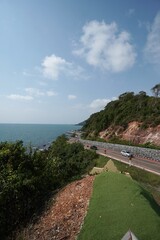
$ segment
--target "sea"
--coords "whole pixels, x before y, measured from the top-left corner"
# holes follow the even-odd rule
[[[0,124],[0,142],[6,142],[4,141],[14,142],[18,140],[22,140],[25,147],[26,146],[30,146],[40,148],[48,145],[55,141],[57,137],[63,134],[77,130],[78,130],[82,127],[81,126],[70,124]]]

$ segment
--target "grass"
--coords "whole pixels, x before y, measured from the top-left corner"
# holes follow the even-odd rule
[[[132,178],[140,183],[142,183],[140,182],[146,183],[152,186],[159,186],[160,184],[160,176],[157,175],[146,171],[142,169],[137,168],[133,166],[130,166],[127,164],[113,160],[115,164],[119,171],[124,172],[129,172]]]
[[[134,180],[135,180],[150,192],[153,196],[156,201],[159,205],[160,207],[160,176],[157,175],[150,172],[148,172],[142,169],[137,168],[133,166],[128,166],[130,165],[112,159],[112,160],[119,171],[123,173],[124,172],[129,172],[129,173]],[[93,166],[100,167],[104,167],[107,163],[110,158],[103,156],[99,155],[99,156],[95,161],[95,165]]]
[[[109,173],[103,173],[97,176],[94,183],[94,188],[92,197],[90,203],[88,212],[86,217],[81,231],[78,237],[78,240],[116,240],[121,239],[126,232],[130,229],[134,232],[138,239],[145,240],[152,240],[150,239],[159,240],[160,238],[160,209],[150,194],[134,181],[127,177],[122,174]]]
[[[129,172],[132,178],[140,183],[142,183],[140,182],[146,183],[152,186],[160,186],[160,176],[157,175],[150,172],[148,172],[142,169],[137,168],[133,166],[129,166],[128,164],[123,163],[113,159],[112,160],[117,168],[120,172]],[[103,156],[99,155],[99,156],[95,161],[94,166],[96,167],[100,167],[100,168],[105,166],[110,159],[110,158]]]
[[[95,167],[99,167],[102,168],[106,165],[110,158],[99,155],[99,156],[95,161]]]

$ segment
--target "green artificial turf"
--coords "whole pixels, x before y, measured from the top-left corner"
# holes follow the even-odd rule
[[[109,173],[103,173],[97,176],[94,183],[94,188],[87,215],[85,219],[84,224],[78,237],[78,240],[120,240],[123,236],[129,229],[136,235],[139,240],[160,240],[160,208],[155,202],[151,195],[138,185],[136,182],[120,173]]]

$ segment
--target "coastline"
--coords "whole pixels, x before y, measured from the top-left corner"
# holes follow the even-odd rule
[[[31,146],[40,148],[45,147],[52,143],[59,136],[66,133],[67,131],[71,131],[78,130],[82,127],[74,124],[16,124],[0,123],[0,142],[12,142],[19,141],[19,140],[23,141],[24,145],[27,146],[31,145]]]

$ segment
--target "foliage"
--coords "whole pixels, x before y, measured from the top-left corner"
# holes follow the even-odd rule
[[[160,184],[160,176],[152,173],[150,172],[148,172],[142,169],[137,168],[133,166],[130,166],[124,163],[114,160],[113,159],[114,163],[114,164],[115,164],[119,171],[124,172],[129,172],[129,173],[133,179],[139,182],[139,183],[143,183],[148,184],[151,186],[158,187]],[[134,157],[133,159],[133,165],[134,163]]]
[[[93,137],[97,136],[99,132],[109,127],[110,126],[122,126],[124,130],[126,127],[127,129],[128,124],[133,121],[137,121],[141,124],[141,128],[145,128],[149,126],[153,126],[154,127],[160,124],[160,98],[158,98],[146,95],[146,93],[142,91],[137,94],[135,94],[132,92],[127,92],[120,95],[118,100],[113,101],[107,104],[107,105],[104,110],[101,111],[93,114],[86,121],[82,129],[85,133],[84,137],[90,135]]]
[[[99,155],[97,159],[95,161],[95,167],[103,168],[107,163],[110,159],[110,158],[103,156]]]
[[[160,84],[156,84],[151,90],[155,96],[156,97],[160,96]]]
[[[146,142],[145,144],[138,144],[137,142],[137,144],[128,140],[120,139],[119,137],[115,136],[111,138],[107,141],[108,143],[119,144],[125,145],[136,146],[144,148],[147,148],[160,150],[160,146],[157,146],[150,142]],[[99,139],[96,139],[96,141],[99,141]]]
[[[63,136],[58,137],[56,142],[51,146],[51,148],[50,152],[48,156],[49,161],[53,161],[55,165],[55,171],[54,173],[58,182],[56,183],[62,185],[75,176],[83,174],[88,166],[88,165],[92,164],[93,159],[96,158],[97,154],[88,150],[87,149],[86,151],[81,143],[77,143],[71,144],[67,143],[65,136],[61,135]]]
[[[0,143],[0,237],[3,239],[20,225],[27,223],[33,214],[41,209],[45,201],[53,191],[65,184],[73,178],[80,175],[85,172],[86,168],[91,164],[96,156],[96,153],[84,149],[82,144],[77,143],[69,144],[64,136],[60,136],[52,145],[49,150],[44,152],[38,151],[26,150],[23,145],[23,142],[19,141],[14,143],[7,143],[9,142]]]

